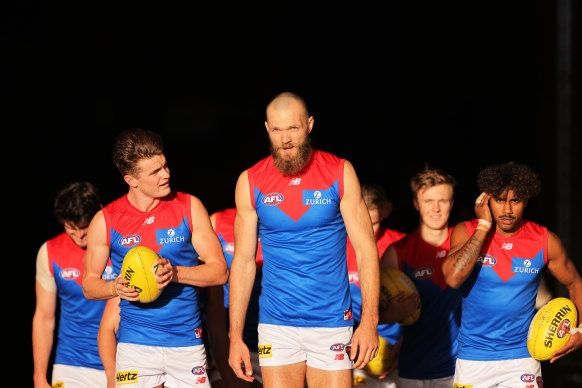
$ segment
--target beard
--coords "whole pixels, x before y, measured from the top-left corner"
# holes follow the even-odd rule
[[[296,156],[291,159],[285,159],[280,155],[279,151],[282,147],[275,148],[271,143],[271,154],[274,160],[274,164],[280,173],[281,172],[285,177],[298,175],[306,169],[313,153],[313,149],[310,138],[306,136],[306,140],[300,145],[294,145],[298,151]]]

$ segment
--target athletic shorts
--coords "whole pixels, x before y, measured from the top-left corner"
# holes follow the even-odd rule
[[[541,363],[532,358],[517,359],[494,361],[474,361],[457,359],[454,381],[454,388],[480,388],[484,387],[523,388],[542,388]]]
[[[415,379],[399,378],[398,383],[398,388],[449,388],[453,387],[454,376],[447,377],[434,379]]]
[[[140,388],[149,388],[163,384],[172,388],[193,387],[211,387],[207,373],[208,367],[204,345],[185,347],[160,347],[140,345],[125,343],[119,343],[117,349],[116,375],[117,387]]]
[[[55,387],[64,388],[102,388],[107,386],[107,380],[104,370],[92,368],[59,364],[54,364],[52,371],[52,381],[51,385]]]
[[[258,350],[260,366],[279,366],[302,362],[306,362],[306,366],[324,370],[341,370],[353,368],[353,363],[349,357],[353,332],[353,326],[333,328],[295,327],[265,324],[258,324]]]

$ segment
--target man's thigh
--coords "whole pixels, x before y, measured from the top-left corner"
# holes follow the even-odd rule
[[[347,388],[352,387],[353,379],[351,369],[333,370],[324,370],[311,367],[307,367],[306,376],[307,384],[309,388],[325,388],[329,387],[340,388]]]
[[[305,362],[297,362],[297,363],[275,366],[261,366],[261,375],[264,388],[301,388],[305,387],[306,366]]]

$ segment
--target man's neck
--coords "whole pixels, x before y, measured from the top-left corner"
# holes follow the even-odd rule
[[[147,212],[151,210],[156,207],[160,200],[159,198],[153,198],[145,195],[137,189],[130,189],[127,196],[128,199],[131,204],[140,211]]]
[[[445,224],[442,228],[438,229],[429,228],[429,227],[421,222],[421,223],[418,229],[419,234],[422,239],[429,244],[437,247],[441,245],[445,242],[448,237],[449,231],[448,224]]]

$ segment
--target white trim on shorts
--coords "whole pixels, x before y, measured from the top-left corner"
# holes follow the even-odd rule
[[[337,328],[313,327],[296,327],[266,324],[258,324],[259,366],[276,366],[287,365],[305,361],[307,366],[324,370],[338,370],[353,369],[353,363],[349,357],[349,351],[351,347],[351,340],[353,333],[353,327],[349,326]]]
[[[131,344],[127,343],[119,343],[117,347],[116,370],[117,387],[138,388],[149,388],[163,384],[172,388],[192,387],[193,386],[206,388],[211,386],[207,372],[208,367],[204,345],[200,345],[185,347],[161,347]]]
[[[104,370],[97,369],[93,368],[60,364],[54,364],[52,370],[52,379],[51,386],[61,382],[65,388],[102,388],[107,386],[107,378]]]
[[[526,358],[494,361],[477,361],[457,359],[454,381],[456,387],[469,387],[476,388],[497,386],[523,388],[528,385],[540,387],[542,382],[542,374],[540,362],[530,357]]]

